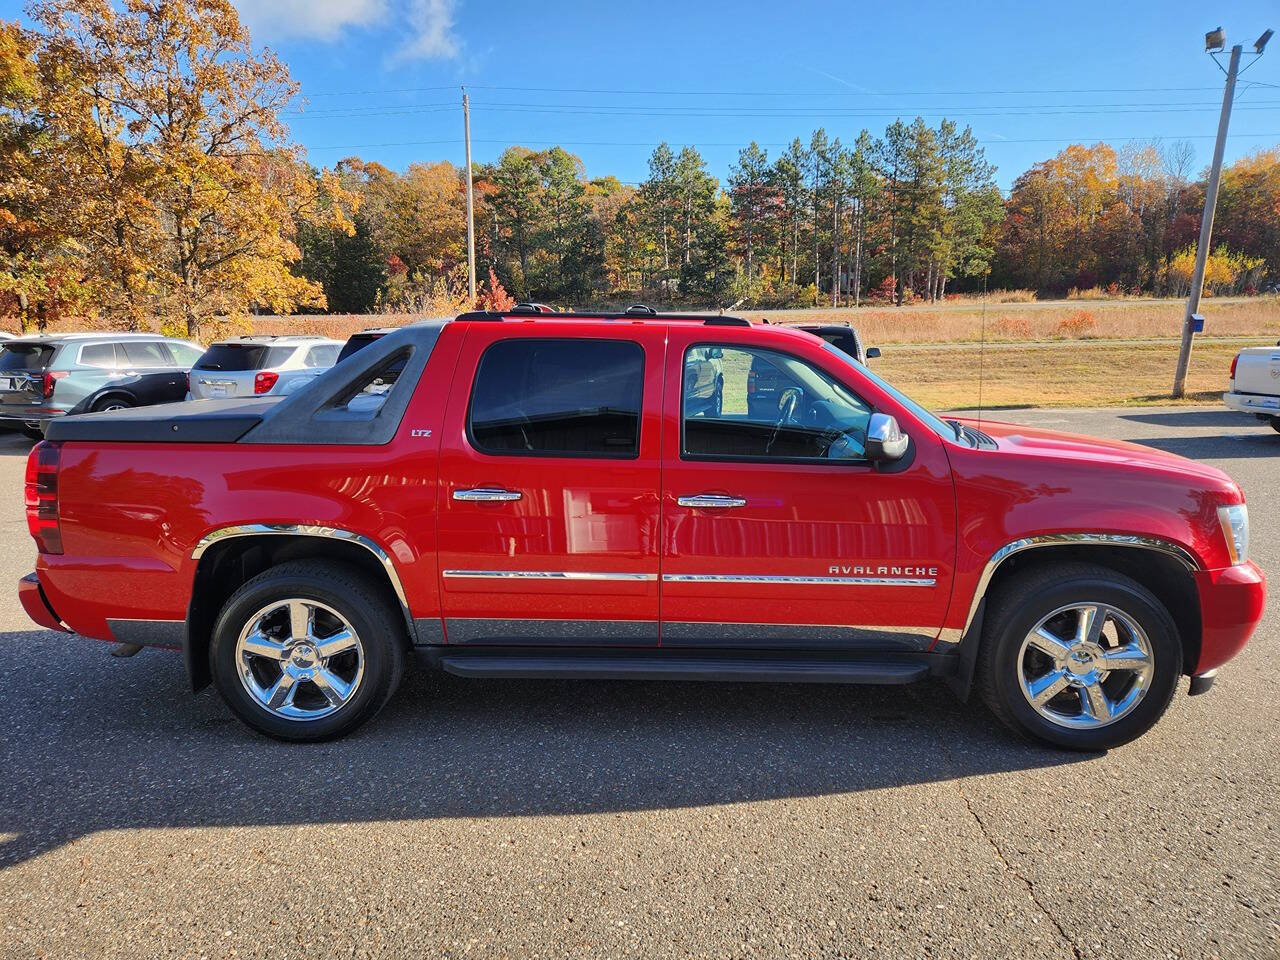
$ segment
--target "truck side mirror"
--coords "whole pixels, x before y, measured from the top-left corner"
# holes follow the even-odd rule
[[[908,450],[908,438],[900,429],[895,417],[881,413],[873,413],[869,420],[865,448],[865,453],[868,460],[885,463],[899,460]]]
[[[878,347],[873,346],[867,348],[865,352],[865,356],[867,360],[877,359],[881,357],[882,353]]]

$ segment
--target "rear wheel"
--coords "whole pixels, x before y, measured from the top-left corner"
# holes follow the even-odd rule
[[[1168,706],[1182,670],[1182,649],[1177,630],[1167,610],[1147,588],[1107,567],[1073,563],[1031,571],[1004,583],[989,609],[978,667],[978,688],[991,710],[1014,731],[1057,746],[1082,750],[1108,749],[1134,740],[1155,724]]]
[[[98,401],[93,408],[93,412],[105,412],[132,408],[133,404],[122,398],[116,398],[112,397]]]
[[[1278,432],[1280,432],[1280,417],[1271,417],[1269,422],[1272,428]]]
[[[405,634],[400,614],[385,597],[378,584],[359,571],[342,564],[319,561],[296,561],[275,566],[244,584],[225,604],[215,623],[210,651],[210,665],[215,685],[231,709],[251,727],[271,737],[294,741],[318,741],[344,736],[378,712],[397,688],[403,670]]]

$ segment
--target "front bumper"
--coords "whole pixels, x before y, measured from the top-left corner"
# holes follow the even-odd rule
[[[1198,661],[1187,671],[1194,675],[1201,675],[1217,668],[1235,656],[1243,649],[1263,616],[1266,596],[1266,577],[1252,561],[1218,570],[1196,571],[1195,576],[1201,611],[1201,643]]]
[[[51,607],[43,591],[36,573],[31,573],[19,580],[19,599],[28,616],[36,623],[44,628],[64,632],[71,632],[60,620]]]
[[[1223,402],[1229,409],[1264,416],[1271,416],[1280,417],[1280,396],[1231,392],[1223,393]]]

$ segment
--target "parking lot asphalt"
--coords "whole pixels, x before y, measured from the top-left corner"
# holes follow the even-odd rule
[[[1139,742],[1098,756],[1056,752],[1015,740],[978,704],[960,704],[942,683],[909,688],[479,681],[413,672],[380,718],[343,742],[297,747],[262,739],[237,722],[211,691],[191,697],[179,655],[155,650],[116,660],[101,643],[39,630],[16,602],[16,580],[33,568],[34,552],[21,512],[25,440],[0,436],[0,845],[0,957],[354,957],[1280,957],[1280,619],[1274,599],[1255,639],[1205,697],[1185,697],[1186,680],[1165,718]],[[1243,485],[1250,502],[1254,559],[1280,577],[1280,435],[1247,417],[1211,408],[1005,411],[998,418],[1133,440],[1222,466]]]

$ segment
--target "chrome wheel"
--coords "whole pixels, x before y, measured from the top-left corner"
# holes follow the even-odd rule
[[[1024,697],[1040,716],[1057,725],[1070,728],[1096,728],[1113,722],[1133,711],[1149,690],[1154,669],[1152,646],[1145,632],[1132,617],[1117,608],[1099,603],[1082,603],[1061,607],[1039,621],[1023,641],[1017,659],[1019,681]]]
[[[364,653],[361,641],[349,622],[331,606],[312,600],[293,598],[274,602],[251,615],[240,634],[235,651],[237,670],[242,686],[259,705],[273,715],[292,720],[313,720],[335,713],[353,698],[364,674]]]

